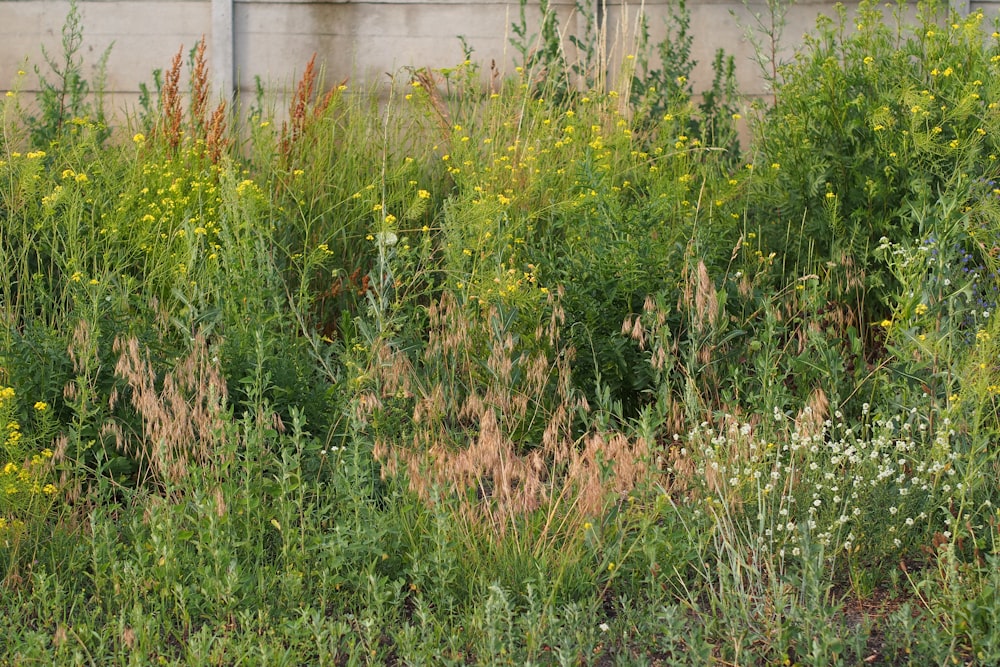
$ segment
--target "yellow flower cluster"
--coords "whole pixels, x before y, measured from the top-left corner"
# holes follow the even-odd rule
[[[13,496],[26,493],[36,495],[40,494],[53,495],[58,491],[53,483],[41,484],[44,480],[45,471],[41,470],[53,456],[53,451],[47,448],[34,455],[22,466],[8,461],[0,471],[0,488],[5,496]],[[15,424],[8,424],[8,429],[12,426],[18,426]]]
[[[58,492],[57,486],[49,481],[50,467],[53,451],[48,447],[29,457],[23,454],[26,442],[30,442],[31,438],[25,438],[20,422],[15,417],[15,405],[16,391],[11,387],[0,387],[0,433],[0,504],[0,535],[10,531],[17,531],[24,527],[24,519],[41,513],[41,508],[48,506],[52,499]],[[49,411],[49,404],[38,400],[33,406],[36,413],[41,416]]]
[[[103,218],[99,233],[103,238],[124,240],[150,256],[169,257],[178,276],[185,275],[206,260],[210,262],[216,260],[220,249],[219,236],[223,196],[222,171],[220,167],[203,159],[203,147],[195,146],[172,158],[144,163],[136,180],[125,184],[113,214]],[[235,195],[242,199],[263,197],[259,189],[250,179],[235,182]],[[143,145],[147,138],[140,133],[132,137],[136,145]]]

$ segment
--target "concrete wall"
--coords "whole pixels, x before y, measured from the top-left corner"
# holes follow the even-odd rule
[[[214,78],[222,90],[234,86],[250,92],[258,75],[272,91],[291,87],[314,51],[326,68],[328,81],[382,79],[406,66],[449,67],[464,59],[459,34],[475,49],[474,57],[487,67],[492,60],[509,72],[517,55],[509,44],[511,22],[517,21],[519,8],[516,0],[337,0],[322,2],[303,0],[80,0],[85,38],[83,53],[89,75],[103,51],[111,44],[106,85],[114,109],[135,104],[140,82],[152,83],[152,70],[168,67],[172,57],[182,45],[186,53],[203,34],[207,37]],[[69,6],[66,0],[0,0],[0,91],[16,86],[29,92],[37,88],[36,65],[43,66],[42,46],[53,56],[61,56],[60,33]],[[710,82],[710,63],[717,47],[735,55],[742,92],[758,95],[767,93],[745,33],[754,12],[767,13],[763,0],[689,0],[694,38],[694,57],[700,63],[695,73],[695,87]],[[601,10],[607,21],[608,48],[619,54],[629,52],[640,4],[608,0]],[[832,13],[832,3],[825,0],[801,0],[788,9],[784,37],[789,49],[813,26],[818,13]],[[644,4],[654,42],[663,36],[668,0],[646,0]],[[580,17],[574,12],[572,0],[552,0],[564,29],[580,28]],[[983,9],[991,21],[1000,8],[1000,0],[967,3],[959,9]],[[538,13],[529,8],[529,18],[536,22]]]
[[[205,32],[210,40],[210,3],[199,0],[128,0],[124,1],[86,1],[80,3],[85,41],[81,51],[87,75],[93,78],[101,54],[111,45],[107,66],[106,88],[113,98],[112,104],[136,101],[140,82],[152,83],[153,68],[166,68],[181,45],[189,47]],[[61,31],[68,9],[68,3],[60,0],[2,0],[0,4],[0,90],[16,86],[25,91],[34,91],[38,88],[37,65],[45,73],[49,71],[44,62],[42,49],[56,59],[62,57]]]

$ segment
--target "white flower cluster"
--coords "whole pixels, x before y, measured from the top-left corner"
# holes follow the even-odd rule
[[[681,439],[683,464],[676,467],[679,476],[683,469],[695,471],[692,482],[702,490],[698,497],[704,512],[730,521],[740,511],[748,531],[745,536],[755,547],[783,557],[802,553],[808,545],[822,545],[825,554],[868,548],[891,550],[900,548],[908,539],[918,540],[937,510],[950,503],[957,455],[952,448],[954,433],[946,419],[939,419],[936,428],[928,428],[932,421],[915,410],[887,419],[870,418],[871,406],[863,406],[862,424],[848,426],[838,411],[818,429],[800,425],[816,422],[794,419],[775,407],[773,427],[763,436],[764,422],[754,425],[731,418],[722,418],[720,426],[704,422]]]

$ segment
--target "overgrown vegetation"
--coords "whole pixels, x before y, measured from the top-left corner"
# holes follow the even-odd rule
[[[244,125],[212,99],[202,42],[153,77],[156,93],[129,131],[109,131],[90,106],[89,84],[64,80],[75,102],[27,119],[17,89],[4,99],[0,171],[0,569],[0,663],[19,664],[996,664],[1000,659],[1000,487],[997,293],[1000,238],[1000,28],[927,2],[909,26],[902,6],[821,18],[789,63],[773,63],[771,104],[744,109],[734,91],[732,62],[719,54],[712,90],[695,97],[684,3],[671,10],[670,42],[651,46],[642,36],[615,72],[602,59],[595,16],[567,53],[555,15],[546,7],[535,38],[524,14],[514,34],[522,61],[514,76],[482,73],[473,58],[447,71],[401,71],[386,98],[322,76],[310,61],[284,114],[257,99]],[[71,10],[64,72],[80,72]],[[746,114],[753,138],[741,151],[734,127]]]

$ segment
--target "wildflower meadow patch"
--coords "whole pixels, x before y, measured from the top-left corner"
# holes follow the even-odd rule
[[[998,270],[1000,251],[1000,31],[982,10],[960,15],[935,2],[838,9],[766,73],[774,92],[768,103],[745,101],[733,87],[733,59],[717,53],[712,88],[694,91],[688,7],[671,4],[669,39],[658,45],[641,36],[612,71],[598,55],[602,29],[584,6],[572,61],[554,13],[542,2],[538,34],[530,33],[526,2],[511,34],[518,67],[507,77],[481,67],[474,52],[451,69],[400,68],[387,86],[367,88],[309,62],[289,99],[218,100],[207,79],[205,42],[184,46],[154,79],[133,118],[105,112],[99,81],[87,82],[77,52],[84,28],[72,4],[63,37],[67,68],[37,69],[45,84],[31,106],[16,81],[0,105],[0,618],[0,664],[788,664],[996,664],[1000,659]],[[771,2],[772,31],[756,37],[777,47],[782,6]]]

